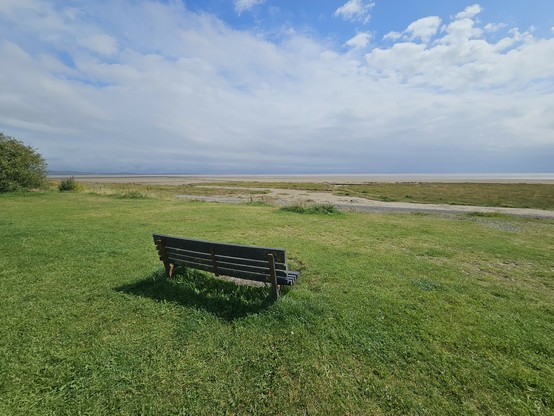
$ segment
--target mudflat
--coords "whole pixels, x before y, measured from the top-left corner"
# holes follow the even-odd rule
[[[533,183],[554,184],[554,173],[530,174],[296,174],[286,175],[282,174],[226,175],[188,175],[184,174],[164,175],[72,175],[77,179],[83,182],[106,183],[129,183],[161,185],[177,185],[210,182],[243,181],[248,182],[289,182],[293,183],[304,182],[339,184],[354,184],[372,182],[392,183],[399,182],[428,182],[461,183],[467,182],[474,183]],[[54,179],[64,178],[71,175],[50,175],[49,178]]]

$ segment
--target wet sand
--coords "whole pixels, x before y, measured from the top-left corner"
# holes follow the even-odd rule
[[[393,183],[398,182],[429,182],[462,183],[466,182],[475,183],[535,183],[554,184],[554,173],[546,173],[544,174],[321,174],[315,175],[311,174],[285,175],[214,175],[73,175],[78,180],[84,182],[107,183],[136,183],[140,184],[173,185],[214,182],[238,181],[275,182],[290,182],[294,183],[303,182],[339,184],[351,184],[373,182]],[[56,179],[65,178],[71,175],[52,175],[48,178]]]

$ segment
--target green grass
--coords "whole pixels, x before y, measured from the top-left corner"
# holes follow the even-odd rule
[[[383,214],[300,215],[265,206],[233,205],[154,199],[126,199],[94,194],[49,192],[41,194],[0,195],[0,294],[0,411],[1,415],[148,414],[328,414],[488,414],[541,415],[554,414],[554,221],[502,217]],[[285,247],[292,266],[303,271],[298,283],[275,303],[269,302],[269,289],[235,285],[202,273],[181,271],[173,281],[166,281],[150,235],[154,232],[234,243]]]
[[[554,209],[554,184],[513,184],[491,183],[369,183],[367,184],[357,184],[345,185],[338,187],[336,193],[341,195],[361,197],[374,200],[427,203],[500,207]]]

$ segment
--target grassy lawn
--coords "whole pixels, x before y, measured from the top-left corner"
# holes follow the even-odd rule
[[[47,192],[0,196],[0,294],[0,415],[146,414],[291,414],[438,414],[554,414],[554,221],[492,216],[407,214],[395,213],[300,214],[266,206],[220,204],[88,194]],[[154,232],[211,240],[286,248],[292,267],[303,271],[298,283],[276,303],[269,303],[269,289],[235,285],[204,274],[184,271],[174,281],[166,281],[150,235]]]

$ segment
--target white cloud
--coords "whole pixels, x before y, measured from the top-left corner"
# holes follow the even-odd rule
[[[383,40],[396,41],[400,39],[413,41],[418,40],[427,43],[436,35],[441,25],[441,19],[437,16],[429,16],[417,20],[413,22],[402,32],[391,31],[383,36]]]
[[[383,40],[390,40],[395,41],[401,38],[403,33],[392,31],[390,32],[389,32],[383,36]]]
[[[510,35],[494,43],[487,41],[484,37],[484,31],[476,25],[475,21],[466,17],[458,20],[459,13],[456,19],[445,26],[441,36],[430,46],[413,42],[397,42],[392,47],[384,49],[377,48],[365,55],[371,73],[376,77],[385,77],[415,86],[438,88],[445,91],[462,91],[488,89],[505,93],[523,89],[528,85],[554,78],[554,68],[546,64],[546,56],[554,55],[554,39],[535,39],[530,31],[522,33],[516,28],[509,30]],[[404,40],[410,36],[404,35]]]
[[[508,26],[504,23],[489,23],[485,25],[484,28],[486,32],[496,32]]]
[[[477,4],[475,4],[465,8],[464,11],[461,12],[456,15],[456,19],[471,19],[481,12],[482,10],[481,6]]]
[[[266,0],[234,0],[235,11],[240,15],[243,12],[249,10],[258,5],[262,4]]]
[[[349,1],[337,9],[333,14],[337,17],[341,17],[346,20],[355,21],[360,21],[364,23],[368,22],[370,18],[370,13],[375,4],[373,1],[363,0],[349,0]]]
[[[428,42],[437,32],[439,28],[441,23],[441,19],[437,16],[430,16],[428,17],[422,18],[410,24],[405,31],[407,35],[408,39],[413,40],[419,39],[424,42]]]
[[[371,34],[367,32],[360,32],[346,42],[346,46],[347,46],[354,49],[362,49],[366,47],[369,43],[371,39]]]
[[[475,23],[472,19],[466,18],[453,21],[445,27],[444,31],[446,32],[446,35],[441,38],[439,42],[446,44],[458,44],[467,40],[471,39],[480,38],[483,34],[483,30],[475,26]]]
[[[260,34],[234,30],[209,13],[196,14],[184,8],[180,2],[155,3],[90,2],[94,20],[85,12],[70,14],[44,6],[41,19],[34,19],[34,12],[13,6],[8,17],[0,15],[0,80],[11,80],[0,87],[0,129],[38,148],[54,170],[165,172],[272,172],[473,170],[548,169],[554,156],[554,95],[552,91],[554,38],[538,39],[534,34],[511,29],[503,40],[491,42],[475,20],[466,16],[446,23],[430,43],[414,42],[430,34],[432,25],[414,25],[390,46],[370,49],[363,59],[351,51],[331,50],[326,42],[291,31],[274,42]],[[77,41],[101,33],[117,40],[117,54],[102,55],[114,49],[97,47],[95,51],[82,47]],[[362,32],[352,38],[350,47],[368,47],[369,33]]]
[[[106,34],[101,34],[85,37],[78,42],[92,51],[102,55],[110,56],[115,54],[118,50],[118,44],[116,40],[112,37]]]

